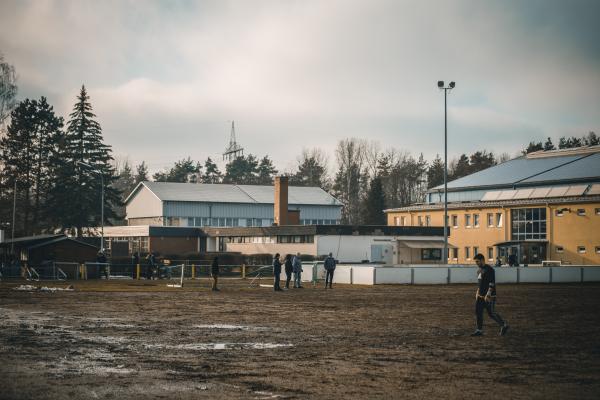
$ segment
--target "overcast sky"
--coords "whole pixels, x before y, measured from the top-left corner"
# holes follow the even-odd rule
[[[235,119],[238,142],[249,152],[260,157],[268,153],[280,170],[290,169],[302,148],[321,147],[331,156],[338,140],[352,136],[380,141],[382,147],[394,147],[432,158],[443,151],[444,99],[437,87],[437,80],[456,80],[456,88],[448,97],[449,157],[481,149],[514,154],[529,141],[600,131],[600,1],[532,0],[380,1],[376,0],[172,1],[35,1],[0,0],[0,51],[18,72],[19,99],[46,97],[60,115],[68,116],[82,83],[86,85],[107,143],[113,146],[114,155],[138,163],[145,160],[154,172],[188,156],[203,162],[208,156],[218,160],[229,139],[230,121]]]

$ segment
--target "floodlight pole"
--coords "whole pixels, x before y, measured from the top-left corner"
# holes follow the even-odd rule
[[[448,244],[448,209],[447,186],[448,175],[447,160],[447,92],[455,87],[455,82],[450,82],[449,87],[445,86],[443,81],[438,81],[438,88],[444,90],[444,249],[442,259],[447,265],[449,259]]]

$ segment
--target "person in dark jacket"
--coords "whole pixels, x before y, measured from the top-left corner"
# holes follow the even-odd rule
[[[285,268],[286,280],[285,288],[289,290],[289,286],[292,275],[293,268],[291,254],[287,254],[285,258],[285,262],[284,264]]]
[[[212,291],[220,291],[217,287],[219,272],[219,268],[218,257],[215,256],[211,265],[211,276],[213,280],[212,287]]]
[[[300,253],[298,253],[293,257],[292,262],[294,277],[294,288],[304,288],[301,284],[302,280],[301,279],[301,275],[303,271],[302,266]]]
[[[329,288],[332,289],[332,282],[336,266],[336,262],[334,258],[332,257],[332,253],[330,252],[328,256],[324,261],[324,268],[326,272],[326,277],[325,288],[327,289],[329,283]]]
[[[281,267],[282,265],[280,259],[280,254],[276,253],[273,259],[273,264],[272,262],[273,267],[274,279],[274,291],[283,291],[280,287],[280,283]]]
[[[151,280],[155,274],[156,264],[156,258],[153,252],[151,252],[147,255],[146,259],[148,263],[147,268],[147,280]]]
[[[99,251],[97,255],[97,263],[99,267],[100,271],[100,274],[105,276],[106,279],[109,279],[109,273],[106,256],[103,251]]]
[[[477,254],[474,258],[478,267],[478,288],[476,294],[476,308],[475,306],[477,329],[471,336],[483,336],[483,314],[485,309],[491,319],[495,321],[500,327],[500,336],[505,335],[509,327],[507,323],[502,318],[495,310],[496,295],[495,272],[493,268],[485,263],[485,257],[481,254]]]

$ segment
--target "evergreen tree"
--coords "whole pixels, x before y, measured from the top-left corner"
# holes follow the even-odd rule
[[[530,142],[526,149],[523,152],[523,154],[530,154],[528,153],[544,150],[544,146],[543,146],[542,142],[532,142],[534,141]]]
[[[543,150],[546,151],[556,150],[556,149],[550,137],[548,137],[546,142],[544,144]]]
[[[269,158],[268,156],[264,156],[261,160],[257,168],[257,178],[256,183],[260,185],[272,185],[275,176],[278,172]]]
[[[117,178],[113,184],[113,187],[118,190],[121,194],[121,200],[123,204],[114,207],[117,218],[112,222],[117,223],[124,223],[124,220],[126,212],[124,202],[136,185],[135,180],[132,169],[127,160],[126,160],[121,167],[116,169]]]
[[[160,182],[168,182],[191,183],[198,183],[199,179],[198,178],[202,167],[199,163],[194,161],[189,156],[188,158],[177,161],[171,169],[163,172],[158,172],[153,175],[153,180]]]
[[[439,185],[443,184],[444,180],[444,165],[443,161],[438,154],[427,170],[427,189],[430,189]]]
[[[254,155],[250,154],[247,156],[241,156],[234,159],[226,165],[226,171],[223,180],[224,183],[239,184],[255,184],[257,180],[258,166],[258,161]]]
[[[297,171],[290,176],[290,184],[296,186],[306,186],[326,188],[329,186],[327,175],[327,168],[325,156],[323,154],[318,148],[311,151],[304,150],[298,159]]]
[[[19,234],[29,235],[40,232],[46,225],[43,220],[45,205],[49,189],[51,169],[51,156],[58,141],[63,123],[62,118],[56,117],[52,108],[43,96],[39,101],[26,99],[18,104],[11,116],[11,122],[7,130],[7,135],[0,140],[0,147],[2,151],[0,157],[0,164],[10,166],[3,171],[3,186],[14,195],[14,183],[17,182],[18,208],[17,214],[19,215],[18,228]]]
[[[374,177],[370,183],[370,189],[364,203],[364,217],[363,222],[368,225],[386,225],[386,217],[383,211],[386,207],[385,196],[383,189],[382,181],[380,177]]]
[[[144,161],[142,161],[142,163],[137,166],[136,169],[136,174],[134,178],[134,186],[137,186],[140,182],[149,181],[148,173],[148,169]]]
[[[592,131],[588,133],[588,135],[584,138],[583,142],[584,140],[585,145],[590,146],[600,145],[600,138]]]
[[[222,174],[219,170],[217,165],[214,163],[210,157],[208,157],[204,165],[204,169],[205,171],[202,177],[202,182],[212,184],[220,183],[222,179]]]
[[[469,162],[469,158],[464,154],[462,154],[457,161],[453,162],[450,169],[450,176],[449,180],[455,180],[465,176],[469,175],[471,170]]]
[[[488,168],[496,165],[496,161],[493,153],[485,151],[478,151],[472,154],[470,158],[470,173],[474,173]]]
[[[559,140],[559,149],[567,149],[581,147],[584,145],[583,140],[574,136],[570,137],[571,138],[561,137]]]
[[[54,182],[51,191],[51,208],[54,212],[54,222],[57,227],[75,229],[78,236],[82,236],[82,228],[101,225],[101,210],[104,209],[105,222],[116,217],[113,205],[121,205],[120,192],[112,186],[116,178],[112,164],[111,147],[103,142],[101,126],[95,119],[86,89],[83,85],[67,124],[67,130],[59,150],[55,155],[55,167]],[[102,180],[104,184],[104,205],[100,201],[102,193]]]

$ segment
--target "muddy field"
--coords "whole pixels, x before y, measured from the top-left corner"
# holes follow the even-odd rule
[[[17,291],[12,289],[27,282],[0,282],[0,399],[102,398],[107,399],[154,398],[177,399],[317,398],[330,399],[387,398],[443,399],[456,398],[517,399],[521,398],[600,399],[600,285],[504,285],[499,288],[498,310],[512,325],[506,337],[499,337],[497,327],[486,318],[485,337],[473,338],[468,335],[474,330],[473,299],[475,288],[469,285],[352,287],[339,285],[332,290],[310,287],[275,293],[268,288],[248,287],[249,281],[225,280],[221,292],[210,292],[207,281],[196,281],[181,289],[167,288],[164,281],[73,282],[74,291]],[[66,283],[36,282],[37,286],[66,287]]]

